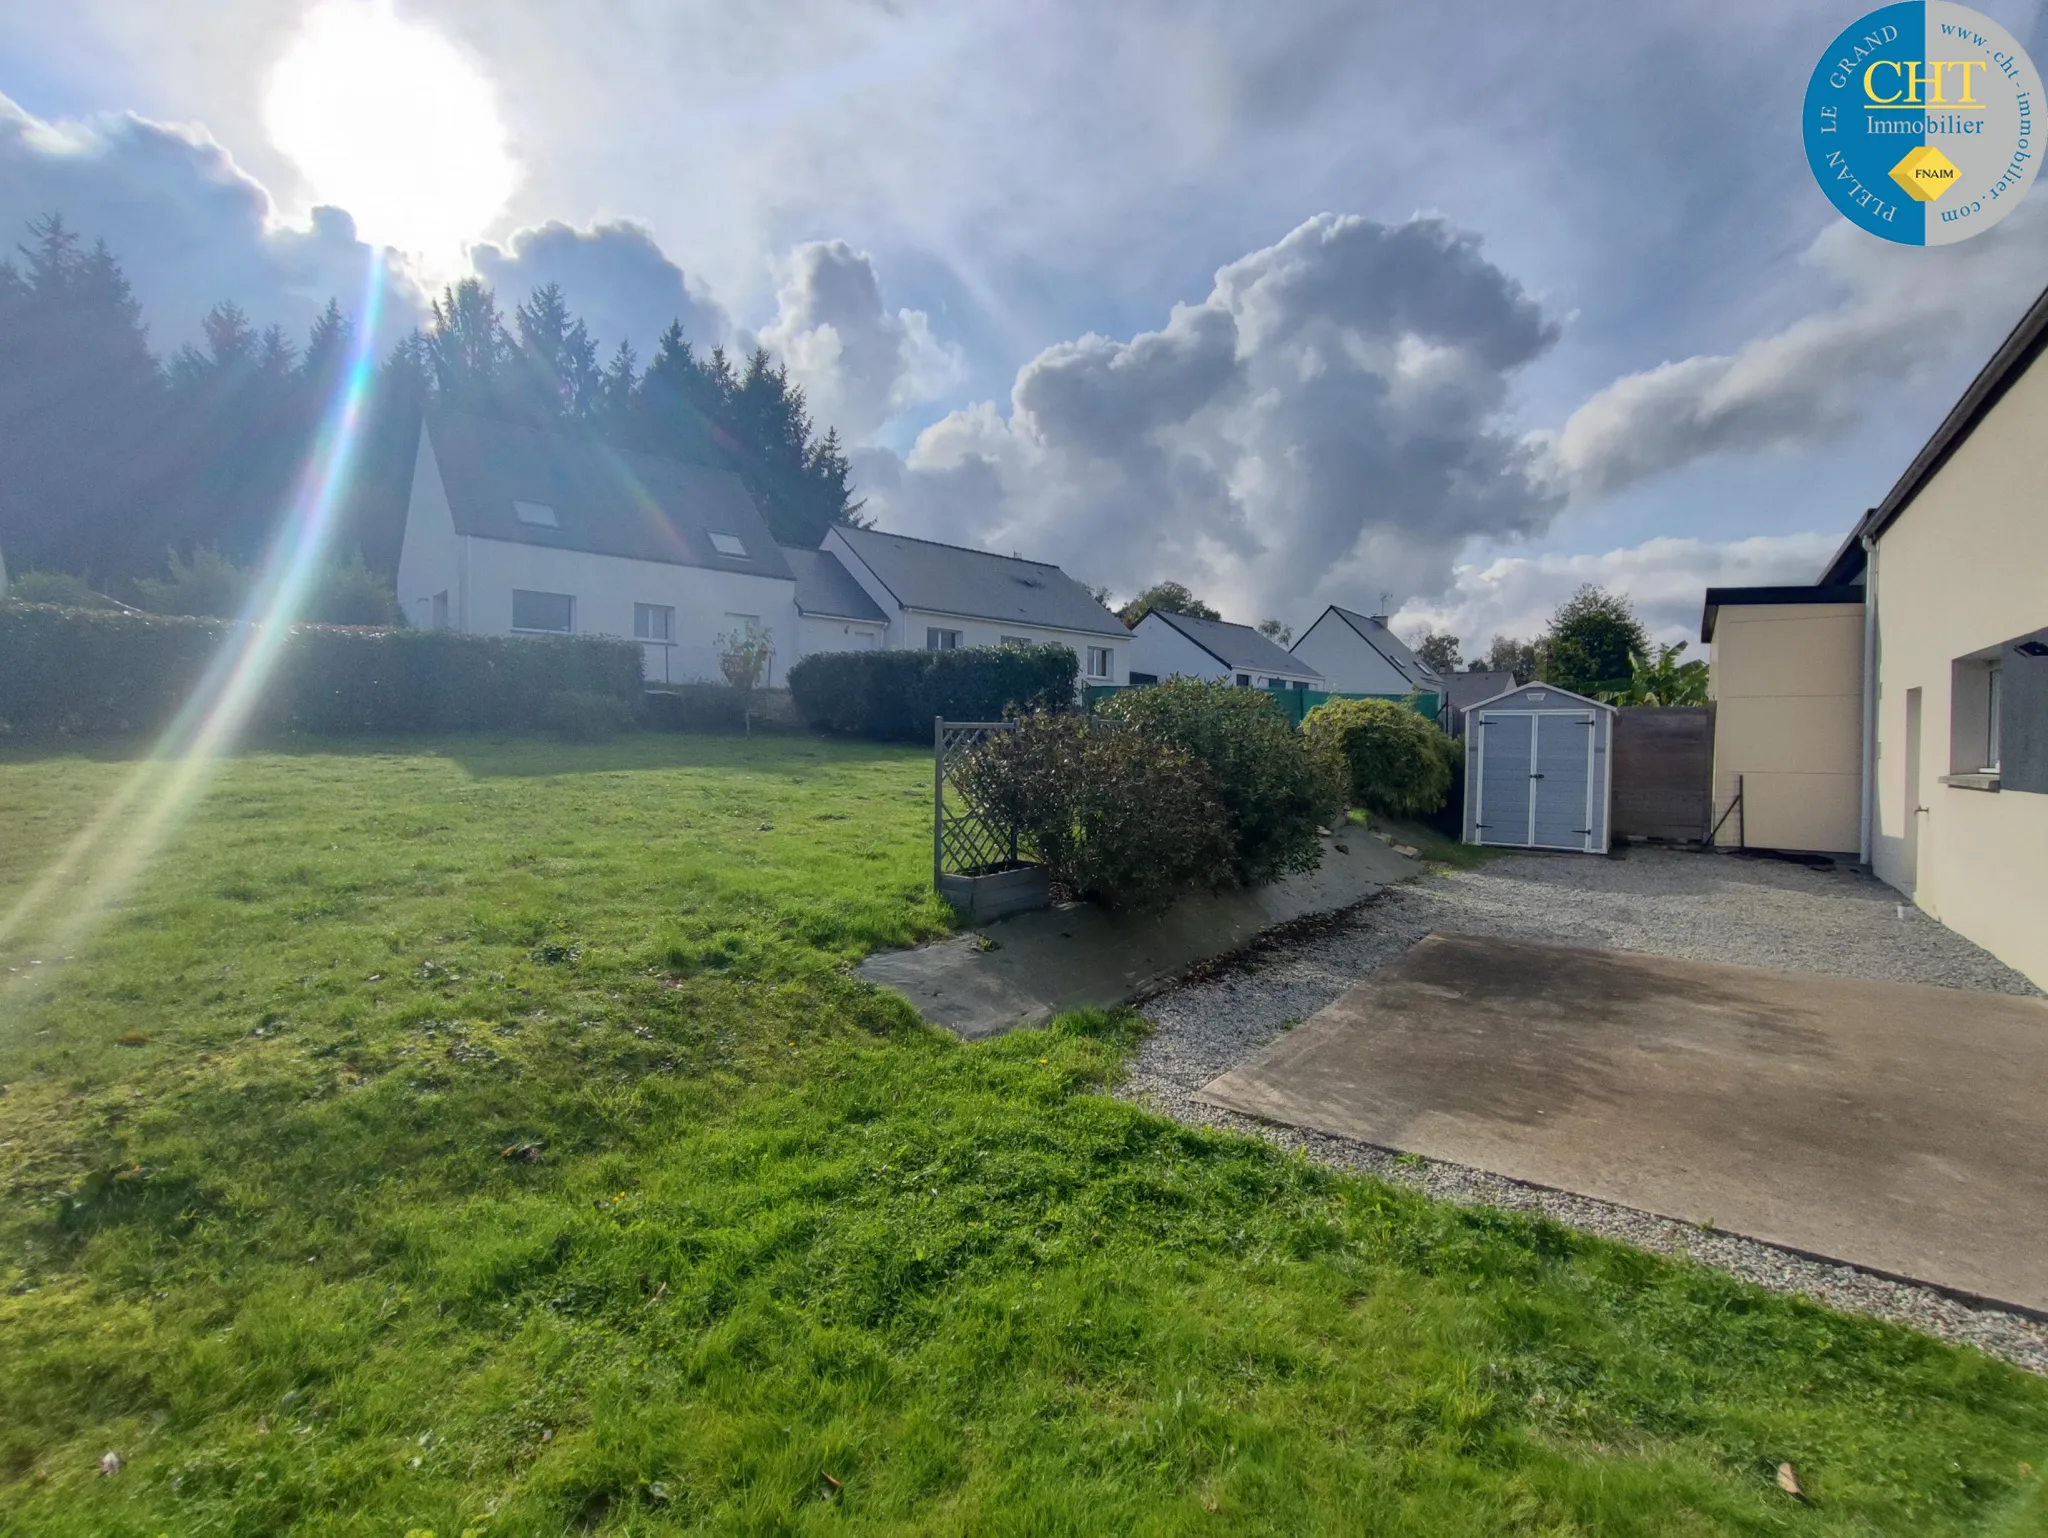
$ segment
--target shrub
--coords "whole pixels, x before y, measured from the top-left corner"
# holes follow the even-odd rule
[[[139,578],[134,584],[141,606],[154,614],[230,618],[240,613],[252,586],[252,574],[212,547],[196,549],[189,564],[174,551],[169,554],[167,578]]]
[[[1427,815],[1444,806],[1462,750],[1444,732],[1404,705],[1379,699],[1333,699],[1311,711],[1303,722],[1303,734],[1313,752],[1330,764],[1345,782],[1352,805],[1391,815]]]
[[[1049,646],[821,653],[803,659],[789,670],[788,687],[806,723],[821,733],[897,741],[930,741],[934,716],[957,720],[997,720],[1011,713],[1066,710],[1073,702],[1079,659],[1069,647]]]
[[[330,563],[317,574],[306,597],[302,617],[306,622],[329,625],[387,627],[403,623],[393,582],[371,570],[358,550],[347,561]]]
[[[1288,873],[1315,869],[1322,859],[1318,825],[1326,825],[1342,805],[1341,779],[1311,752],[1265,692],[1177,677],[1147,688],[1128,690],[1098,707],[1098,715],[1131,724],[1180,747],[1208,770],[1224,810],[1231,878],[1244,886],[1266,883]]]
[[[639,708],[641,648],[633,642],[593,638],[477,637],[443,631],[369,630],[296,625],[283,631],[280,655],[250,724],[258,729],[329,733],[467,729],[551,729],[551,696],[582,692],[615,698],[628,715]],[[243,627],[215,619],[71,610],[0,602],[0,721],[19,732],[62,735],[154,733],[166,726],[199,683],[221,647]]]
[[[1227,883],[1230,857],[1221,803],[1207,771],[1184,750],[1138,727],[1040,711],[1022,719],[1014,731],[992,736],[970,753],[957,774],[967,797],[1001,824],[1014,827],[1062,886],[1074,895],[1120,908],[1155,911],[1186,890]]]
[[[92,589],[84,578],[66,573],[30,570],[13,577],[8,584],[4,596],[20,603],[46,604],[98,610],[116,610],[118,605]]]

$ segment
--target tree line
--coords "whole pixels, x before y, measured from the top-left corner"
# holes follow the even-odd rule
[[[234,302],[218,303],[203,320],[200,340],[160,359],[123,267],[103,241],[89,244],[55,214],[33,221],[18,261],[0,262],[0,552],[12,571],[68,572],[89,587],[136,599],[160,573],[248,566],[276,529],[319,428],[337,397],[354,344],[353,319],[332,299],[300,344],[275,325],[259,329]],[[738,364],[719,346],[702,357],[673,321],[644,365],[625,341],[606,354],[555,284],[540,286],[507,317],[491,288],[472,277],[447,287],[431,305],[427,323],[402,338],[379,363],[367,397],[364,435],[333,543],[335,552],[387,580],[396,571],[422,413],[441,407],[592,434],[623,447],[732,470],[744,480],[779,542],[816,546],[834,523],[859,520],[837,430],[816,431],[801,390],[763,349]]]

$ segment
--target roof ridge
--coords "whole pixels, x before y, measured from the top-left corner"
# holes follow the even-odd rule
[[[850,525],[834,525],[843,535],[853,533],[874,535],[883,538],[898,539],[942,549],[991,557],[995,559],[1042,567],[1064,573],[1057,563],[1039,561],[1012,554],[1008,555],[978,547],[965,546],[914,536],[900,534],[876,528]]]

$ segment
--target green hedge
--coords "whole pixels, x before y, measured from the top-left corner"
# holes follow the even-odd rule
[[[1062,645],[962,649],[946,651],[913,650],[823,653],[804,658],[789,670],[788,687],[805,722],[821,733],[896,741],[929,742],[935,716],[962,721],[1003,719],[1009,713],[1039,710],[1062,711],[1073,707],[1078,661],[1075,651]]]
[[[1342,783],[1332,766],[1314,754],[1273,704],[1269,692],[1183,678],[1171,678],[1157,685],[1130,689],[1098,707],[1097,717],[1127,723],[1180,747],[1210,772],[1224,810],[1229,849],[1228,877],[1239,885],[1254,886],[1318,867],[1323,853],[1318,828],[1328,826],[1343,804]]]
[[[1307,714],[1302,731],[1311,748],[1343,776],[1353,806],[1397,816],[1430,814],[1443,806],[1462,761],[1462,749],[1448,735],[1403,705],[1376,699],[1334,699]]]
[[[621,721],[633,720],[640,707],[642,649],[637,643],[593,637],[551,638],[463,636],[452,632],[292,626],[283,635],[282,651],[251,722],[252,728],[324,734],[463,729],[588,731],[599,710],[592,700],[618,701]],[[170,723],[238,625],[232,621],[70,609],[0,601],[0,728],[28,735],[95,735],[158,732]]]

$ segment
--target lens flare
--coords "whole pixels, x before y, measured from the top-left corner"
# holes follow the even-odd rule
[[[34,931],[43,950],[68,953],[127,891],[199,797],[220,760],[237,742],[265,688],[325,555],[360,445],[368,394],[375,375],[374,345],[387,280],[381,263],[372,262],[346,366],[244,611],[192,695],[141,764],[90,822],[0,918],[0,945]]]

